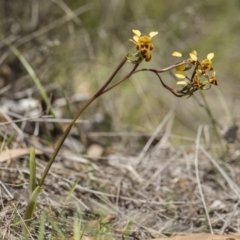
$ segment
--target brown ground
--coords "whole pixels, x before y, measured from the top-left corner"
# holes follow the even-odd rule
[[[62,227],[65,236],[72,236],[73,217],[77,212],[83,221],[85,235],[92,236],[111,236],[115,238],[121,238],[128,234],[134,239],[145,239],[176,235],[195,233],[235,234],[239,233],[239,219],[240,173],[239,152],[237,144],[225,145],[220,148],[218,144],[211,144],[211,148],[207,148],[205,143],[195,145],[195,139],[188,139],[190,144],[183,146],[174,146],[170,141],[177,137],[162,129],[160,135],[158,131],[152,136],[136,133],[107,133],[91,132],[86,134],[88,145],[84,152],[79,140],[71,135],[62,149],[51,169],[50,173],[45,181],[43,190],[40,196],[32,227],[32,235],[37,234],[40,216],[44,210],[48,217],[56,220],[57,224]],[[39,178],[53,149],[42,138],[25,135],[22,139],[13,138],[11,144],[2,151],[0,155],[1,202],[0,206],[1,233],[9,237],[5,239],[17,239],[20,227],[14,224],[23,216],[27,202],[27,193],[29,184],[28,155],[28,146],[33,145],[38,149],[37,162],[37,177]],[[2,126],[2,134],[6,136],[13,131],[12,126]],[[51,230],[51,224],[46,219],[45,230],[47,240]],[[74,193],[70,195],[70,192],[76,182]],[[74,151],[74,144],[78,146]],[[7,143],[3,141],[2,146]],[[212,156],[221,156],[217,158]]]

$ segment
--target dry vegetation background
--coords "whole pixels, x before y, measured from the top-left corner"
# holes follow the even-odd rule
[[[103,237],[109,239],[128,238],[139,239],[190,233],[211,232],[218,234],[239,233],[239,218],[240,176],[238,127],[239,119],[239,48],[240,4],[239,0],[183,1],[144,0],[140,1],[108,0],[17,0],[19,1],[0,1],[0,39],[6,40],[16,47],[31,65],[45,89],[57,115],[55,122],[49,119],[49,108],[42,100],[36,86],[24,67],[4,43],[0,41],[0,144],[1,149],[0,160],[0,229],[3,239],[20,239],[20,220],[26,206],[28,183],[28,147],[33,146],[38,150],[37,169],[39,177],[61,134],[57,122],[64,128],[80,107],[108,78],[126,53],[135,51],[129,40],[132,36],[132,29],[138,29],[145,34],[154,31],[160,32],[154,39],[153,57],[151,63],[142,63],[142,67],[163,68],[175,63],[176,59],[171,56],[173,51],[180,51],[186,55],[195,49],[202,60],[210,52],[216,53],[213,62],[219,84],[204,92],[222,138],[220,143],[213,134],[211,121],[199,93],[188,99],[177,99],[163,88],[152,74],[144,72],[134,75],[131,79],[101,97],[87,110],[69,136],[48,177],[41,195],[34,222],[31,229],[32,239],[37,239],[42,217],[45,221],[44,239],[72,237],[74,212],[78,214],[84,235]],[[199,126],[204,126],[198,153],[195,142]],[[164,73],[163,79],[175,87],[176,80],[172,74]],[[132,67],[129,62],[120,73],[119,78],[126,75]]]

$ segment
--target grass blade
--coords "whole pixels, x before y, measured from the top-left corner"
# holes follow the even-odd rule
[[[30,150],[30,188],[29,195],[31,196],[36,187],[36,166],[35,155],[35,151],[34,147],[31,147]]]

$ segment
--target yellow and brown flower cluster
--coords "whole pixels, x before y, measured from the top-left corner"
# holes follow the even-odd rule
[[[218,85],[218,83],[216,77],[216,73],[214,70],[212,60],[214,56],[214,53],[209,53],[206,58],[202,61],[198,61],[197,53],[194,49],[191,53],[189,53],[190,57],[184,63],[179,65],[175,68],[176,70],[175,76],[181,80],[176,83],[179,85],[185,85],[185,87],[180,91],[178,92],[185,93],[189,93],[190,95],[197,90],[202,89],[200,90],[205,90],[211,88],[211,84]],[[186,71],[192,68],[193,65],[194,69],[191,78],[190,78],[186,75]],[[178,57],[182,57],[182,54],[179,52],[173,52],[172,56]]]
[[[193,51],[189,53],[189,57],[179,63],[173,65],[164,69],[159,70],[155,69],[148,69],[148,71],[154,72],[164,87],[173,93],[176,97],[191,96],[196,90],[205,90],[209,89],[213,85],[218,85],[216,77],[216,73],[213,66],[212,60],[214,56],[214,53],[209,53],[205,59],[201,61],[198,58],[197,53],[194,49]],[[144,60],[148,62],[152,59],[152,51],[154,47],[152,40],[152,38],[158,34],[158,32],[150,32],[148,36],[144,35],[142,36],[140,30],[131,30],[134,34],[133,38],[129,40],[136,45],[137,52],[133,54],[128,54],[127,59],[130,62],[134,64],[140,64]],[[180,79],[177,83],[177,85],[182,85],[182,89],[178,90],[173,89],[166,84],[165,84],[160,75],[162,73],[170,70],[175,68],[176,70],[175,76]],[[179,57],[184,57],[180,52],[173,52],[172,56]],[[191,74],[186,75],[187,72]],[[141,70],[146,70],[145,68]]]

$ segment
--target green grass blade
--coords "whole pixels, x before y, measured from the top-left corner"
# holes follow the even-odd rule
[[[35,151],[34,147],[30,147],[30,186],[29,195],[31,196],[36,187],[36,166],[35,155]]]
[[[53,218],[49,217],[48,219],[50,223],[52,226],[52,230],[58,233],[59,236],[63,238],[65,237],[61,230],[58,226],[56,222],[55,222]]]
[[[30,195],[28,203],[25,214],[24,219],[26,221],[26,225],[29,226],[31,222],[30,218],[31,219],[33,217],[36,207],[38,195],[39,195],[42,189],[40,186],[37,186],[31,195]]]
[[[39,231],[38,240],[44,240],[45,225],[46,215],[44,211],[41,216],[40,221]]]
[[[132,221],[129,221],[127,225],[126,230],[124,232],[124,238],[122,239],[126,240],[129,240],[131,232],[132,224],[133,224]]]
[[[81,238],[81,232],[80,230],[81,226],[81,222],[80,222],[78,217],[76,213],[74,216],[74,240],[80,240]]]

